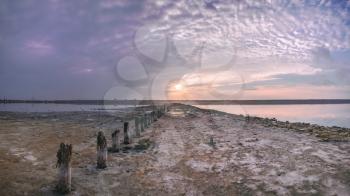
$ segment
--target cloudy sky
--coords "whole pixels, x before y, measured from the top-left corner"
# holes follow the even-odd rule
[[[175,1],[147,0],[143,1],[109,0],[100,1],[90,0],[71,1],[67,0],[3,0],[0,5],[0,96],[15,99],[144,99],[292,99],[321,98],[350,98],[350,0],[312,0],[308,1],[288,0],[247,1],[241,0],[187,0]]]

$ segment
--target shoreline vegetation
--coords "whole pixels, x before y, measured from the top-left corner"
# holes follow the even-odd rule
[[[124,195],[185,195],[189,192],[193,195],[301,195],[309,194],[320,195],[348,195],[350,191],[350,129],[333,126],[329,127],[306,123],[295,123],[279,121],[274,118],[264,118],[231,114],[219,111],[180,104],[170,104],[168,112],[145,129],[139,137],[130,138],[130,144],[124,146],[121,151],[108,153],[107,169],[96,169],[96,134],[103,132],[106,137],[107,146],[112,146],[112,134],[117,129],[121,130],[125,121],[129,122],[131,133],[134,129],[132,120],[135,115],[141,112],[149,111],[152,107],[123,108],[120,112],[91,111],[34,113],[16,112],[0,112],[0,168],[3,168],[0,177],[0,195],[50,195],[57,181],[57,170],[54,166],[56,161],[56,152],[61,142],[73,144],[72,163],[72,194],[91,195],[101,194]]]
[[[36,104],[34,103],[50,104],[48,103],[55,104],[78,104],[85,105],[83,104],[100,105],[148,105],[155,104],[159,105],[164,104],[178,103],[192,105],[277,105],[300,104],[350,104],[350,99],[287,99],[265,100],[116,100],[118,99],[112,100],[32,100],[22,100],[8,99],[4,98],[0,99],[0,103],[4,104],[19,103],[31,103]]]

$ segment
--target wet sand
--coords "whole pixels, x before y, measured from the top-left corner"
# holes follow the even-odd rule
[[[131,149],[108,154],[108,168],[104,170],[96,170],[96,136],[98,131],[104,131],[110,147],[112,131],[121,126],[123,118],[130,118],[132,112],[114,114],[99,112],[66,112],[37,114],[0,112],[0,195],[54,195],[53,189],[56,183],[57,170],[55,167],[57,150],[61,141],[73,144],[72,172],[72,182],[74,190],[70,195],[350,195],[350,130],[337,127],[326,127],[301,123],[288,123],[275,120],[234,115],[216,111],[199,109],[191,106],[173,104],[168,113],[142,132],[140,138],[133,137]],[[150,144],[147,149],[132,149],[136,145],[145,142]]]

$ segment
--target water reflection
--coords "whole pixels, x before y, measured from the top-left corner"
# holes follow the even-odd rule
[[[306,122],[313,123],[326,126],[337,126],[346,127],[350,128],[350,104],[316,104],[314,105],[195,105],[198,107],[202,108],[218,110],[229,113],[235,114],[239,114],[263,117],[276,118],[283,121],[298,122]]]

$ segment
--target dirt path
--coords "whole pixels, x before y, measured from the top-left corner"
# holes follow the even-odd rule
[[[168,113],[144,131],[141,138],[135,138],[133,144],[145,138],[153,142],[151,147],[144,151],[131,151],[109,154],[108,161],[108,170],[95,170],[95,140],[94,135],[97,131],[92,121],[89,126],[83,127],[73,123],[69,124],[60,122],[26,121],[22,119],[1,121],[5,124],[0,130],[0,139],[5,142],[0,145],[1,186],[3,193],[12,193],[7,195],[30,195],[34,194],[52,195],[51,189],[54,184],[56,172],[54,167],[56,147],[62,138],[70,137],[67,141],[73,143],[73,183],[75,190],[71,195],[350,195],[350,142],[322,142],[315,136],[290,130],[285,128],[267,127],[259,122],[251,122],[247,123],[244,117],[200,109],[182,105],[173,105]],[[116,124],[109,124],[102,127],[107,136],[115,128]],[[18,149],[26,153],[17,153]],[[84,130],[85,134],[78,135]],[[67,131],[60,132],[61,128]],[[45,151],[41,148],[45,145]],[[13,128],[14,122],[17,127]]]
[[[230,115],[225,115],[214,113],[208,113],[191,108],[178,106],[172,109],[167,116],[161,119],[155,126],[161,133],[156,136],[156,146],[152,152],[155,158],[144,167],[148,172],[145,179],[153,182],[154,188],[168,195],[309,195],[350,195],[350,152],[349,143],[339,143],[321,142],[316,137],[281,128],[275,129],[268,128],[253,122],[247,124],[243,118],[234,118]],[[214,138],[215,146],[209,145],[210,137]]]

